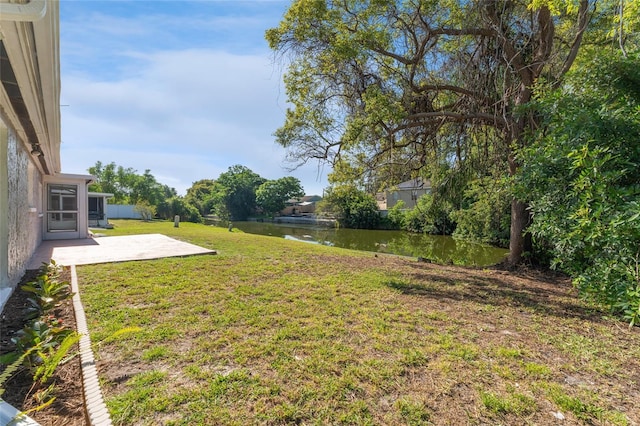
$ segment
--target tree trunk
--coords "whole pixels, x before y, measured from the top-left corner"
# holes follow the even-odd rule
[[[532,247],[531,236],[526,231],[531,219],[527,203],[514,199],[511,202],[510,235],[509,252],[507,263],[510,267],[521,263],[523,254],[527,251],[531,251]],[[519,168],[514,156],[512,153],[508,158],[509,172],[510,176],[515,176]],[[516,129],[520,129],[520,138],[525,133],[521,129],[525,128],[522,119],[517,122]],[[514,140],[522,140],[517,138]]]
[[[517,264],[522,260],[522,256],[525,251],[531,250],[530,244],[530,239],[525,235],[526,229],[529,223],[529,215],[527,203],[522,202],[514,199],[511,204],[511,214],[510,237],[509,255],[507,261],[510,266],[513,266]]]

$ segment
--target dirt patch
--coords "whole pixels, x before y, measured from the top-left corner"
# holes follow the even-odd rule
[[[31,417],[43,426],[63,425],[68,426],[84,426],[89,424],[87,421],[83,394],[81,366],[79,355],[65,364],[58,367],[52,379],[55,384],[55,401],[46,408],[28,413]],[[28,294],[20,289],[20,285],[33,280],[37,275],[36,271],[27,271],[20,284],[5,306],[0,321],[0,353],[6,353],[15,349],[10,339],[27,323],[24,319],[28,304],[27,300]],[[34,395],[39,389],[33,382],[30,374],[24,370],[20,370],[4,384],[6,391],[2,398],[21,411],[27,411],[37,408],[40,404],[35,400]],[[53,315],[75,331],[76,327],[72,300],[68,299],[53,311]],[[70,271],[66,268],[61,275],[62,280],[70,281]],[[5,367],[0,366],[0,372]]]

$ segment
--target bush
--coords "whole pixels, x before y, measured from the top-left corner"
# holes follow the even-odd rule
[[[156,207],[152,205],[145,201],[141,201],[135,205],[134,210],[140,214],[143,220],[148,221],[152,220],[156,213]]]
[[[437,235],[450,235],[455,228],[455,224],[451,219],[450,215],[452,210],[452,206],[450,202],[439,196],[430,194],[427,194],[420,197],[415,208],[405,214],[405,229],[411,232],[432,234]]]
[[[640,192],[638,181],[640,173],[640,91],[640,60],[605,58],[596,58],[588,68],[578,70],[571,78],[565,90],[550,93],[539,101],[542,105],[541,111],[548,111],[545,132],[534,145],[520,153],[520,162],[525,165],[517,182],[517,188],[521,197],[530,204],[533,217],[531,231],[540,246],[548,247],[553,266],[570,274],[582,295],[607,306],[615,313],[621,315],[632,324],[640,323]]]
[[[374,197],[358,189],[354,186],[346,185],[330,188],[325,197],[319,204],[318,208],[321,213],[334,215],[341,225],[347,228],[364,229],[373,229],[377,228],[381,221],[377,203]]]
[[[173,220],[175,215],[179,215],[181,221],[197,223],[201,223],[203,219],[198,209],[190,203],[186,202],[184,198],[178,196],[166,200],[166,212],[160,215],[164,219]]]
[[[399,200],[392,208],[388,210],[386,221],[389,228],[394,229],[405,229],[406,225],[407,217],[406,207],[404,201]]]

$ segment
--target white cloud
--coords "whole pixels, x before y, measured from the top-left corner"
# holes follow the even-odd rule
[[[135,52],[137,68],[123,78],[108,80],[94,78],[88,73],[63,76],[63,104],[70,105],[63,108],[63,171],[70,173],[83,173],[98,160],[136,169],[141,172],[148,168],[159,182],[175,187],[182,195],[196,179],[216,178],[230,166],[241,163],[269,180],[291,175],[299,178],[308,193],[321,193],[326,181],[313,164],[290,174],[283,168],[284,150],[275,144],[272,134],[283,122],[286,105],[280,82],[281,77],[272,64],[267,54],[239,55],[227,52],[200,48],[192,49],[159,51],[150,53]]]

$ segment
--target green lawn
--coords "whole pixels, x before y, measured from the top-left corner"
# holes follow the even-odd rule
[[[174,229],[172,222],[113,221],[115,228],[107,234],[160,233],[219,251],[218,255],[78,267],[81,293],[94,343],[125,327],[140,327],[142,331],[100,344],[98,351],[100,379],[113,422],[118,425],[373,424],[377,425],[462,424],[558,424],[562,414],[565,424],[634,424],[640,421],[640,333],[581,303],[566,280],[528,272],[516,274],[497,270],[432,265],[404,258],[351,251],[185,223]]]

